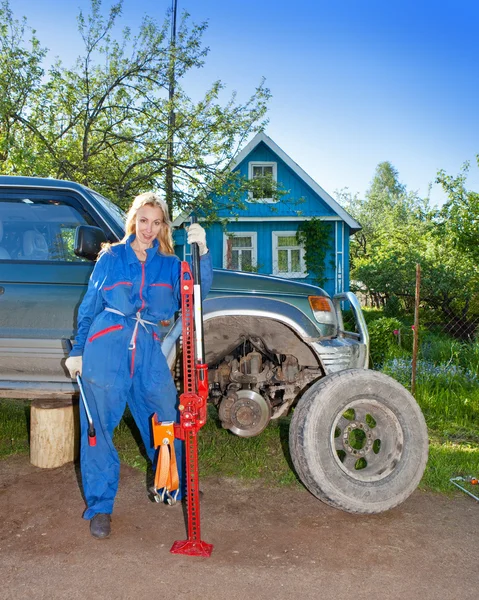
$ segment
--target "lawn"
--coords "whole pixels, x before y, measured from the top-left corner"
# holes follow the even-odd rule
[[[450,477],[469,475],[478,476],[479,466],[479,343],[462,344],[442,337],[424,336],[418,363],[416,398],[424,413],[429,430],[430,446],[429,460],[421,485],[422,489],[446,493],[453,492]],[[260,478],[270,485],[295,486],[300,485],[291,466],[288,448],[289,417],[285,417],[271,423],[261,435],[253,438],[238,438],[222,428],[214,408],[210,407],[208,420],[199,437],[200,474],[254,479]],[[14,454],[29,453],[28,434],[29,404],[21,401],[0,400],[0,459]],[[138,469],[146,470],[148,466],[133,419],[127,411],[115,433],[115,443],[122,461]],[[411,360],[409,351],[397,348],[393,344],[383,355],[382,364],[375,366],[409,387],[411,378]]]
[[[420,488],[441,492],[453,492],[449,478],[459,475],[478,475],[479,465],[479,436],[477,428],[477,405],[475,416],[470,405],[479,402],[479,390],[464,390],[464,394],[454,393],[447,389],[435,394],[428,385],[418,384],[417,396],[423,408],[429,427],[430,447],[429,460]],[[236,437],[221,427],[214,408],[210,406],[208,422],[199,435],[199,449],[200,471],[203,476],[214,475],[254,479],[259,478],[272,485],[291,486],[299,485],[291,465],[288,449],[289,418],[285,417],[271,423],[261,435],[249,439]],[[0,459],[14,454],[28,453],[28,423],[29,411],[28,402],[0,400]],[[115,443],[122,461],[142,471],[148,467],[133,419],[127,411],[115,433]],[[444,415],[449,414],[449,421]]]

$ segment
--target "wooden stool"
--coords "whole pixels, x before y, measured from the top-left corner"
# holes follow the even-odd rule
[[[55,468],[75,460],[78,455],[80,433],[78,403],[68,400],[36,400],[31,403],[30,442],[30,460],[32,465],[42,468]]]

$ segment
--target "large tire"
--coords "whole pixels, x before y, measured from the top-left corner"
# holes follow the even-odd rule
[[[299,402],[294,412],[290,429],[290,452],[297,474],[308,490],[319,499],[346,512],[374,514],[388,510],[400,504],[417,488],[425,468],[428,454],[428,440],[426,424],[421,411],[412,395],[395,380],[381,373],[367,370],[353,369],[327,376],[309,388]]]

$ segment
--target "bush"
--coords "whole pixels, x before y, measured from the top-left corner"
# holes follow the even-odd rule
[[[365,320],[368,325],[374,321],[380,319],[384,317],[384,313],[383,309],[374,308],[368,307],[363,307],[362,310]]]
[[[366,307],[362,307],[362,312],[367,325],[369,330],[369,324],[375,320],[383,318],[383,309],[379,309]],[[355,325],[356,323],[354,315],[351,309],[346,309],[348,310],[343,310],[343,318],[344,326],[346,331],[355,331],[356,329]]]
[[[393,295],[387,301],[384,308],[384,317],[400,317],[403,312],[400,300],[397,296]]]
[[[382,317],[371,322],[368,327],[370,339],[370,355],[375,368],[379,367],[384,361],[388,357],[392,355],[398,355],[403,354],[398,343],[398,333],[403,325],[399,319],[395,318]]]

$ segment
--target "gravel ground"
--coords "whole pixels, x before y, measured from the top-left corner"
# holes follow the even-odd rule
[[[122,467],[120,487],[112,523],[112,536],[106,540],[95,540],[89,535],[88,523],[81,518],[84,507],[75,466],[71,464],[52,470],[44,470],[31,466],[27,456],[17,456],[0,462],[0,596],[1,600],[46,599],[149,599],[155,596],[171,599],[241,600],[245,598],[282,600],[298,596],[305,599],[368,600],[414,599],[427,600],[477,600],[479,504],[460,492],[452,498],[417,492],[401,506],[382,515],[356,516],[338,511],[318,501],[306,491],[264,487],[263,483],[211,478],[202,480],[204,495],[201,506],[202,539],[215,545],[213,553],[209,559],[172,555],[169,551],[173,541],[186,538],[184,513],[181,506],[169,507],[150,502],[147,497],[144,475],[128,467]]]

